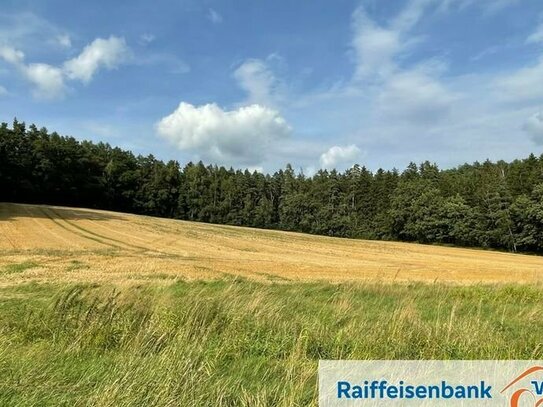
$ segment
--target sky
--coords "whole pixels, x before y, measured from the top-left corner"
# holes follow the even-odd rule
[[[0,122],[16,119],[81,139],[100,141],[165,160],[194,161],[272,172],[289,164],[309,175],[322,168],[343,170],[357,163],[372,169],[403,169],[408,163],[428,160],[446,168],[473,161],[523,158],[543,153],[543,2],[539,0],[317,0],[309,1],[201,0],[107,1],[77,2],[65,0],[0,0]]]

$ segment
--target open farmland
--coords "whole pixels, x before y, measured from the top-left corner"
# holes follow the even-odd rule
[[[433,246],[328,238],[290,233],[185,222],[100,211],[44,206],[0,204],[0,405],[21,406],[262,406],[317,406],[317,364],[319,359],[538,359],[543,357],[542,289],[539,283],[543,265],[541,257]]]
[[[543,257],[488,251],[391,242],[384,242],[331,238],[293,233],[196,223],[94,210],[2,203],[0,207],[0,259],[1,281],[3,285],[25,281],[136,281],[154,279],[215,279],[227,276],[240,276],[258,280],[291,281],[321,280],[335,282],[358,280],[454,282],[458,283],[539,282],[543,277]]]

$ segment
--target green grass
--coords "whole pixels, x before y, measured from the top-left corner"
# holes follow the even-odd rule
[[[27,270],[32,268],[39,267],[37,263],[29,261],[26,261],[26,262],[11,264],[4,266],[2,270],[1,270],[4,274],[21,273]]]
[[[90,285],[66,287],[35,284],[0,289],[0,405],[21,406],[316,406],[317,360],[326,359],[543,359],[543,288],[523,286],[478,287],[457,287],[437,285],[334,285],[322,283],[286,283],[266,284],[242,280],[206,282],[175,282],[165,285],[161,283],[121,289],[105,285]]]

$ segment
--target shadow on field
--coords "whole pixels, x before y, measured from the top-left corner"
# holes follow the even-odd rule
[[[8,221],[15,218],[32,218],[55,219],[62,219],[73,220],[82,219],[99,221],[108,220],[121,220],[123,218],[111,213],[94,211],[76,208],[71,208],[42,205],[22,204],[8,203],[0,202],[0,221]]]

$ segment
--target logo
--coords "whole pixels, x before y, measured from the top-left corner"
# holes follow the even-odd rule
[[[520,407],[521,400],[532,400],[534,404],[532,405],[535,407],[543,406],[543,381],[532,380],[530,383],[531,387],[527,387],[526,385],[521,385],[518,383],[537,372],[543,371],[543,366],[533,366],[524,371],[523,373],[518,376],[501,390],[502,394],[510,390],[514,390],[509,397],[510,402],[509,407]],[[515,385],[519,385],[519,387],[515,389]],[[529,404],[522,404],[522,406],[526,406]]]
[[[339,360],[321,360],[319,364],[319,407],[461,407],[543,407],[543,360],[363,360],[359,361]]]

